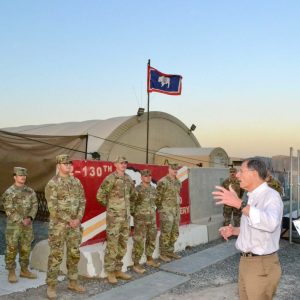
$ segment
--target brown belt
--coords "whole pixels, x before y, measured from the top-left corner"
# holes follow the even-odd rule
[[[252,253],[253,252],[242,252],[241,251],[240,256],[244,257],[248,257],[261,256],[267,256],[277,253],[275,252],[268,254],[261,255]]]

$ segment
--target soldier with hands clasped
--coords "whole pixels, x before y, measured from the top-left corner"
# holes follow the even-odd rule
[[[31,279],[35,279],[36,275],[28,270],[29,261],[31,249],[31,244],[33,240],[33,231],[32,222],[36,215],[38,208],[38,204],[35,192],[29,187],[25,185],[28,173],[26,168],[19,167],[15,167],[13,171],[14,184],[6,190],[2,196],[4,209],[7,216],[6,239],[6,249],[5,258],[6,268],[8,271],[8,280],[10,283],[14,283],[18,281],[15,271],[16,265],[15,259],[19,251],[19,260],[21,268],[20,277],[23,277]]]
[[[81,294],[85,292],[85,288],[78,283],[78,264],[80,257],[80,252],[79,247],[82,239],[81,222],[84,214],[86,201],[83,188],[79,180],[71,175],[72,164],[68,155],[63,154],[56,157],[57,169],[57,174],[48,183],[45,189],[45,194],[50,214],[49,231],[49,235],[48,239],[50,248],[50,252],[48,260],[48,266],[46,282],[48,286],[47,291],[47,295],[49,299],[57,299],[56,291],[57,279],[64,252],[64,246],[66,242],[67,254],[67,263],[69,284],[67,288]]]
[[[132,214],[134,218],[134,233],[133,240],[134,240],[132,257],[134,262],[133,270],[138,273],[142,274],[146,271],[139,263],[145,248],[145,253],[147,258],[146,265],[153,267],[159,267],[160,263],[154,261],[152,257],[153,253],[155,249],[155,245],[157,233],[156,216],[156,207],[155,203],[157,195],[156,190],[151,184],[152,175],[150,169],[145,169],[141,171],[141,177],[142,181],[136,188],[137,196],[136,200],[131,202],[131,208]]]
[[[179,235],[180,209],[180,204],[181,196],[180,198],[181,182],[177,178],[177,173],[179,168],[178,164],[169,164],[168,174],[164,177],[159,180],[157,186],[157,195],[158,193],[156,204],[159,212],[160,222],[160,229],[161,231],[159,244],[160,250],[160,259],[165,262],[169,262],[173,258],[178,259],[181,257],[174,252],[174,245]]]
[[[122,260],[127,250],[127,243],[130,231],[130,201],[136,197],[134,184],[132,179],[125,172],[127,168],[127,158],[119,156],[114,161],[114,163],[116,170],[105,178],[97,192],[97,199],[100,204],[106,207],[107,214],[106,217],[106,239],[107,237],[104,261],[104,267],[107,274],[109,283],[114,284],[118,282],[117,278],[128,280],[132,278],[132,276],[126,273],[122,272],[122,268],[123,264]]]

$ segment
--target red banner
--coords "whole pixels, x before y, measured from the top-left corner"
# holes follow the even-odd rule
[[[102,182],[106,176],[115,170],[113,162],[95,161],[73,160],[73,173],[81,182],[84,188],[87,203],[84,217],[82,221],[83,231],[83,235],[82,246],[99,242],[105,240],[106,216],[106,212],[105,207],[101,206],[96,199],[97,192]],[[157,182],[168,173],[168,167],[166,166],[149,165],[141,164],[129,164],[126,172],[135,182],[137,186],[141,181],[140,170],[147,168],[152,171],[152,184],[156,187]],[[184,167],[178,171],[178,177],[182,184],[181,195],[180,212],[181,216],[180,225],[189,224],[190,222],[190,211],[187,169],[188,168]]]

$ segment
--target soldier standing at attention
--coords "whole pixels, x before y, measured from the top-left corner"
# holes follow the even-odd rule
[[[233,215],[233,219],[234,227],[239,227],[240,225],[240,221],[242,213],[241,210],[227,205],[224,205],[223,209],[223,213],[224,219],[223,226],[228,226],[231,222],[232,215]],[[233,190],[234,190],[239,198],[242,198],[244,191],[244,190],[240,188],[240,184],[238,179],[236,177],[237,173],[237,169],[235,168],[230,168],[229,171],[229,176],[222,184],[222,185],[225,189],[229,190],[229,186],[231,186]]]
[[[46,282],[48,286],[47,289],[47,295],[49,299],[57,299],[56,291],[57,279],[64,252],[64,244],[66,243],[67,252],[68,284],[68,289],[72,290],[78,293],[85,293],[85,288],[78,283],[78,264],[80,257],[79,247],[82,239],[81,224],[85,209],[85,197],[83,187],[78,179],[70,175],[71,169],[71,163],[69,155],[64,154],[56,156],[57,170],[57,174],[48,183],[45,189],[45,195],[50,214],[49,231],[49,235],[48,239],[50,248],[50,252],[48,260],[48,266]]]
[[[174,245],[179,235],[180,209],[180,196],[181,182],[177,178],[177,172],[179,168],[178,164],[169,164],[168,175],[167,175],[159,180],[157,186],[157,191],[158,195],[157,198],[156,205],[158,209],[160,218],[160,231],[161,231],[159,244],[160,250],[160,259],[165,262],[171,261],[171,258],[179,259],[181,257],[174,252]]]
[[[15,183],[6,190],[2,196],[4,209],[7,217],[6,238],[6,249],[5,258],[6,268],[8,271],[8,281],[15,284],[18,280],[15,272],[16,264],[15,259],[19,250],[19,260],[21,268],[20,277],[23,277],[33,279],[37,278],[36,275],[28,270],[29,261],[31,248],[31,244],[33,240],[33,231],[32,222],[36,215],[38,208],[38,203],[34,190],[27,186],[25,184],[27,177],[27,168],[14,167],[13,174]]]
[[[130,231],[130,203],[136,196],[133,182],[129,175],[125,174],[127,167],[127,158],[118,156],[114,161],[115,171],[107,176],[102,183],[97,192],[97,199],[100,204],[106,207],[107,214],[106,217],[106,237],[107,241],[104,259],[104,267],[107,274],[109,283],[114,284],[118,283],[117,278],[128,280],[132,278],[132,276],[123,272],[122,271],[122,260],[127,250],[127,243]]]
[[[150,169],[145,169],[141,171],[141,175],[142,183],[136,187],[137,196],[136,200],[131,202],[131,208],[132,214],[134,218],[134,234],[133,241],[134,239],[133,250],[133,259],[134,263],[133,270],[138,273],[142,274],[146,271],[139,263],[142,256],[145,248],[145,253],[147,258],[146,265],[158,268],[161,264],[156,262],[152,259],[152,255],[155,249],[155,245],[157,232],[156,217],[156,207],[155,203],[157,195],[156,190],[151,184],[152,175]]]

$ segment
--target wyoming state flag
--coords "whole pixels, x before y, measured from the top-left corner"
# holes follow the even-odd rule
[[[148,66],[147,87],[147,93],[156,92],[167,94],[170,95],[179,95],[181,94],[182,84],[182,76],[178,75],[165,74],[155,69],[150,66]]]

